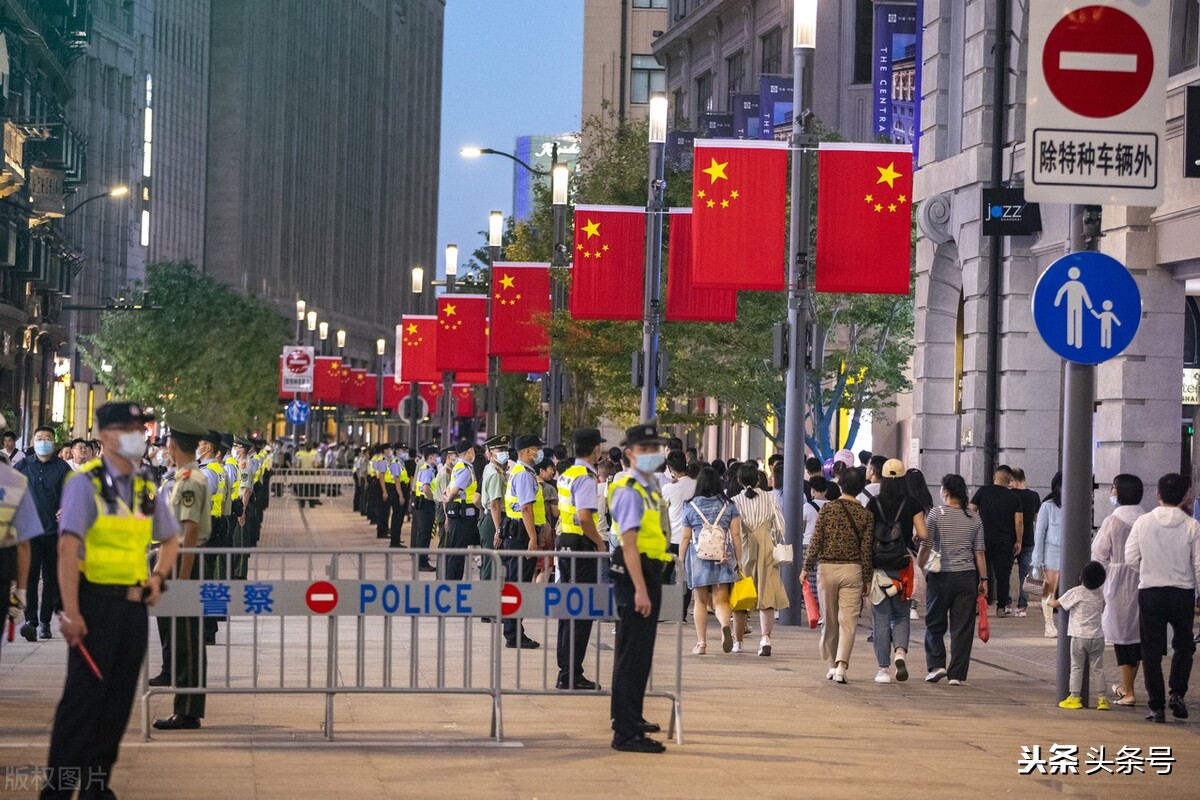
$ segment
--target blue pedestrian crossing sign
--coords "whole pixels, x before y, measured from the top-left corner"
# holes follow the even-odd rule
[[[288,422],[294,425],[305,425],[308,420],[310,412],[310,405],[306,402],[297,400],[293,400],[286,405],[285,413],[285,417]]]
[[[1032,311],[1035,324],[1042,338],[1055,353],[1074,363],[1094,365],[1115,357],[1125,350],[1132,341],[1138,329],[1142,313],[1141,297],[1136,281],[1124,265],[1111,257],[1097,252],[1076,252],[1058,259],[1040,277],[1033,292]]]

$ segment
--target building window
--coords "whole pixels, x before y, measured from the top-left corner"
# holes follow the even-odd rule
[[[1194,68],[1198,66],[1198,35],[1200,35],[1200,4],[1195,0],[1172,0],[1170,24],[1169,71],[1172,75]]]
[[[713,110],[713,76],[711,72],[707,72],[696,81],[696,106],[697,114],[702,114]]]
[[[631,62],[631,80],[630,103],[644,104],[649,102],[651,94],[666,92],[666,70],[652,55],[633,55]]]
[[[761,75],[781,75],[782,63],[782,28],[777,28],[761,37],[762,54],[761,65]]]
[[[853,83],[869,83],[871,79],[873,43],[874,0],[856,0],[853,76]]]
[[[682,90],[676,90],[672,93],[671,100],[671,111],[674,122],[673,128],[680,129],[686,127],[685,112],[684,108],[685,100],[684,94]]]
[[[633,0],[633,8],[638,9],[663,9],[667,8],[667,0]]]
[[[743,52],[739,52],[726,59],[726,65],[727,87],[729,93],[732,94],[743,91],[743,85],[745,78],[745,57]]]

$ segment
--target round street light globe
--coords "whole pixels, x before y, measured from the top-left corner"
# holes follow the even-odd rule
[[[474,146],[465,146],[460,148],[460,155],[466,158],[476,158],[482,156],[482,148]]]

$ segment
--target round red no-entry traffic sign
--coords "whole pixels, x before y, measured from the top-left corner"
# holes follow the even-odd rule
[[[289,372],[299,375],[310,370],[312,363],[312,359],[304,350],[292,350],[288,354],[285,360],[285,366]]]
[[[520,591],[517,586],[511,583],[506,583],[502,585],[501,598],[501,616],[510,616],[516,613],[520,609],[522,601],[522,596]]]
[[[1042,63],[1045,82],[1057,101],[1070,112],[1089,118],[1108,118],[1127,112],[1140,101],[1149,86],[1154,70],[1153,44],[1139,22],[1123,11],[1107,6],[1094,5],[1081,8],[1067,14],[1054,25],[1048,36],[1042,56]]]
[[[305,596],[306,602],[311,611],[317,614],[328,614],[337,606],[338,594],[336,587],[331,583],[323,581],[318,581],[309,586]]]

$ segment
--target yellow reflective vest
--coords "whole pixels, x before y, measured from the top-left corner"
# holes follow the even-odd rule
[[[575,508],[573,495],[571,490],[573,484],[578,478],[588,476],[595,477],[586,467],[576,464],[566,469],[557,480],[557,491],[559,507],[561,529],[562,533],[583,534],[584,531],[579,521],[579,509]],[[595,517],[596,512],[589,509],[584,512]]]
[[[639,553],[653,560],[670,561],[672,556],[667,552],[668,539],[663,530],[661,512],[661,497],[656,487],[648,491],[631,473],[615,481],[609,493],[610,507],[616,492],[624,489],[636,491],[642,498],[643,514],[637,531],[637,548]],[[622,534],[617,519],[613,518],[613,528],[618,537]]]
[[[92,480],[97,511],[97,519],[84,535],[84,556],[79,569],[90,583],[112,585],[135,585],[144,583],[148,577],[147,549],[151,543],[153,515],[140,508],[135,511],[118,496],[112,510],[102,497],[101,477],[104,467],[101,459],[92,459],[68,480]],[[154,498],[155,492],[154,484],[135,472],[133,479],[133,500],[136,509],[139,497]]]
[[[513,481],[515,477],[523,472],[528,472],[532,477],[537,488],[533,506],[534,523],[539,526],[546,523],[546,511],[542,486],[533,469],[521,462],[517,462],[510,470],[505,493],[505,516],[512,519],[522,519],[521,505],[513,490]]]
[[[215,474],[217,478],[217,490],[212,494],[211,503],[211,516],[216,517],[222,516],[225,512],[225,502],[227,490],[227,483],[225,471],[221,463],[214,460],[204,464],[202,468]]]

